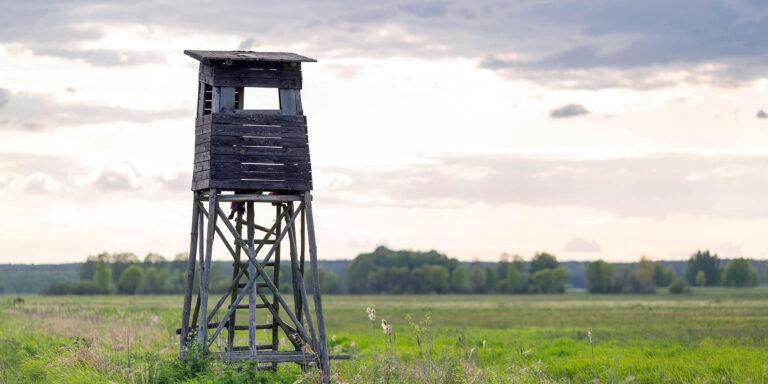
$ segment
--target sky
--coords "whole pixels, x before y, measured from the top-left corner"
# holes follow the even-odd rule
[[[0,253],[0,263],[54,263],[79,261],[98,252],[158,252],[169,257],[188,249],[192,199],[191,186],[198,62],[182,54],[184,49],[288,51],[318,59],[303,65],[302,101],[309,126],[319,258],[348,260],[381,244],[394,249],[436,250],[461,260],[496,261],[504,252],[528,258],[544,250],[563,260],[633,261],[644,255],[653,259],[682,260],[698,249],[711,249],[723,257],[768,258],[768,44],[768,7],[755,0],[510,1],[330,1],[266,2],[136,1],[128,2],[31,0],[23,2],[0,0]],[[248,108],[275,107],[277,90],[264,90],[246,96]],[[214,258],[227,259],[220,248]]]

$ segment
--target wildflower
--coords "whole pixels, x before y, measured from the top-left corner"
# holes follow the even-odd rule
[[[588,331],[587,336],[589,340],[590,344],[592,344],[592,332],[590,331]]]
[[[336,335],[332,335],[332,342],[334,342],[334,344],[337,340],[337,339]]]
[[[486,340],[483,340],[482,344],[482,348],[485,349],[486,347]]]
[[[387,319],[382,319],[381,326],[385,332],[386,332],[388,324],[386,320]]]
[[[370,307],[369,306],[366,310],[368,315],[368,317],[370,320],[371,321],[375,321],[375,309]]]
[[[532,353],[532,349],[531,351],[530,349],[525,351],[521,354],[526,355],[530,355]]]

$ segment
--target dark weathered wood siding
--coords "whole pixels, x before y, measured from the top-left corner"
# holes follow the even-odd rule
[[[196,124],[195,158],[192,190],[212,188],[243,190],[283,191],[306,191],[312,189],[311,169],[307,133],[306,117],[301,115],[283,115],[234,112],[230,113],[215,113],[198,118]]]

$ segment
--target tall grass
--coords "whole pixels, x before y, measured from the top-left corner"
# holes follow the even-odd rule
[[[557,295],[532,298],[515,296],[325,296],[330,353],[350,353],[351,361],[333,361],[334,383],[607,383],[768,382],[768,290],[745,290],[705,290],[683,298],[665,295],[645,296],[609,296]],[[13,304],[10,298],[0,296],[0,383],[295,383],[316,383],[318,378],[316,369],[303,374],[298,366],[282,364],[277,372],[256,372],[254,364],[226,365],[201,353],[188,360],[178,360],[176,329],[180,311],[181,297],[26,297],[24,303]],[[365,306],[376,307],[373,321]]]

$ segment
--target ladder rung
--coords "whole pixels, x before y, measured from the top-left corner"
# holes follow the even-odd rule
[[[249,305],[247,304],[240,304],[236,306],[236,309],[249,309]],[[256,304],[256,308],[259,309],[266,309],[268,305],[260,303],[258,304]],[[228,307],[231,308],[231,305]]]
[[[257,350],[263,350],[272,349],[273,345],[271,344],[267,344],[263,345],[256,345],[255,348]],[[235,351],[249,351],[249,347],[247,346],[233,346],[232,350]]]
[[[257,282],[256,284],[257,288],[265,288],[269,286],[264,282]],[[238,288],[245,288],[247,283],[240,283],[239,285],[238,283]]]

